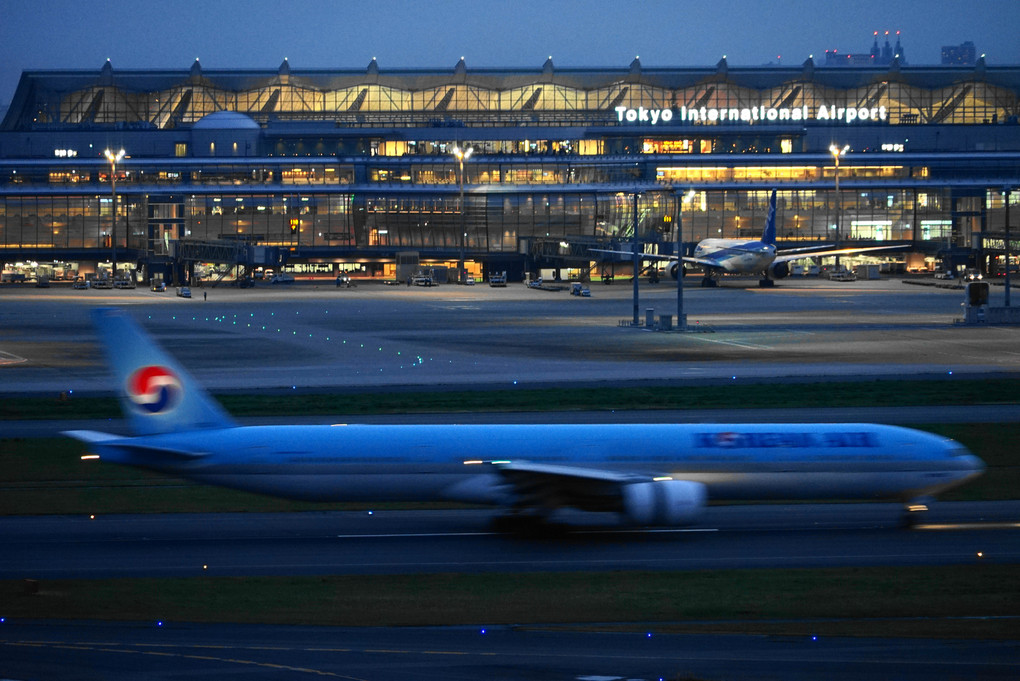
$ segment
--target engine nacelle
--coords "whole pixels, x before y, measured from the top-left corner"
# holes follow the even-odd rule
[[[769,278],[774,279],[781,279],[787,277],[790,273],[790,267],[788,262],[777,262],[779,263],[774,263],[769,267],[768,274]]]
[[[700,514],[706,503],[707,492],[704,484],[688,481],[670,480],[628,484],[623,489],[623,514],[628,521],[636,525],[654,525],[675,526],[685,524]]]
[[[677,280],[678,273],[682,273],[683,276],[686,276],[686,266],[682,266],[678,263],[673,263],[669,264],[666,268],[667,273],[674,281]]]

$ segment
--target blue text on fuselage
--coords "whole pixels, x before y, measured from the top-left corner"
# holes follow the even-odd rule
[[[857,431],[816,433],[808,432],[726,432],[696,433],[694,437],[696,446],[700,448],[726,449],[747,448],[805,448],[809,447],[826,448],[851,447],[872,448],[879,446],[874,433]]]

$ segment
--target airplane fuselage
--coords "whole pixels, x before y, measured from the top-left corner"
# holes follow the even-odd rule
[[[723,239],[705,239],[698,243],[694,252],[694,259],[715,261],[718,268],[728,273],[737,274],[759,274],[767,271],[777,255],[775,246],[758,241]]]
[[[670,478],[705,484],[708,500],[771,499],[910,499],[960,484],[983,470],[983,463],[952,440],[910,429],[870,424],[799,424],[747,425],[635,424],[556,425],[260,426],[156,435],[92,443],[103,460],[143,467],[204,482],[290,498],[323,501],[448,500],[505,505],[514,501],[505,474],[516,466],[569,466],[579,470],[594,469],[616,480]]]

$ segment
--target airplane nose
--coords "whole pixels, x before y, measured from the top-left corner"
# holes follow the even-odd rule
[[[970,454],[965,457],[966,464],[971,472],[976,473],[983,473],[986,469],[986,464],[977,456]]]

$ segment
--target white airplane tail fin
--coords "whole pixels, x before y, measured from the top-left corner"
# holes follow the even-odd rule
[[[223,409],[184,369],[177,361],[156,344],[154,340],[122,310],[104,308],[93,311],[93,319],[117,382],[122,408],[132,430],[138,435],[147,435],[195,430],[232,427],[236,425]]]
[[[775,225],[777,192],[774,189],[771,194],[767,219],[761,242],[767,245],[775,245],[776,241],[776,229]]]

